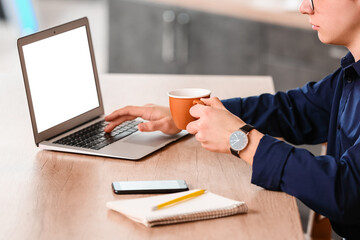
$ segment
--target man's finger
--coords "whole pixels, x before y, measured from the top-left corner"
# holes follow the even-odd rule
[[[186,130],[191,134],[196,134],[197,132],[196,121],[194,121],[190,122],[186,127]]]
[[[194,105],[193,107],[191,107],[189,111],[191,116],[193,116],[195,118],[200,118],[204,109],[208,107],[208,106],[203,105],[199,104]]]
[[[105,118],[106,121],[112,121],[123,116],[127,116],[128,115],[136,117],[142,117],[145,115],[146,111],[145,107],[131,106],[126,106],[126,107],[119,109],[113,112],[107,116]]]
[[[143,132],[151,132],[159,130],[162,128],[162,124],[164,124],[164,121],[162,120],[158,120],[156,121],[151,121],[142,123],[138,125],[139,130]]]
[[[104,131],[109,133],[110,132],[116,127],[122,123],[126,121],[133,120],[137,118],[138,117],[130,116],[122,116],[113,121],[110,121],[106,127],[105,126]],[[106,118],[105,120],[107,121]]]
[[[173,135],[171,134],[176,134],[182,130],[178,129],[172,125],[170,120],[168,119],[170,118],[165,118],[155,121],[151,121],[142,123],[138,125],[139,130],[143,132],[161,131],[166,134]]]
[[[211,98],[202,98],[201,101],[202,101],[208,106],[210,106],[216,108],[224,108],[224,107],[222,103],[218,97],[213,97]]]

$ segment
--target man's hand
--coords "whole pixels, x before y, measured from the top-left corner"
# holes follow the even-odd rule
[[[197,104],[190,109],[190,114],[194,117],[199,119],[192,122],[187,125],[187,131],[190,133],[195,134],[196,139],[201,143],[204,148],[211,151],[217,152],[230,153],[230,145],[229,140],[231,133],[235,131],[246,124],[239,118],[228,111],[223,105],[219,99],[214,97],[212,98],[208,98],[200,99],[206,104],[204,105]]]
[[[121,108],[117,110],[105,117],[105,121],[109,122],[105,129],[105,132],[110,132],[117,126],[126,121],[136,119],[138,116],[145,120],[149,121],[138,124],[139,131],[146,132],[150,132],[159,130],[166,134],[172,135],[177,133],[181,131],[175,125],[171,116],[169,108],[152,104],[148,104],[144,106],[128,106]]]

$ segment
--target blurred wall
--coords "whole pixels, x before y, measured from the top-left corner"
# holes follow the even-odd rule
[[[5,19],[5,17],[2,5],[2,1],[0,0],[0,19]]]

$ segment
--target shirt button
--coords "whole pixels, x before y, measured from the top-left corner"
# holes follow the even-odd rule
[[[339,123],[337,126],[338,131],[339,130],[341,129],[341,125]]]

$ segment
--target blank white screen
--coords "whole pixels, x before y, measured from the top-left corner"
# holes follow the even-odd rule
[[[37,127],[39,133],[44,131],[65,121],[73,118],[99,106],[99,101],[97,93],[88,40],[85,26],[73,30],[50,37],[40,41],[23,46],[23,50],[27,73]]]

